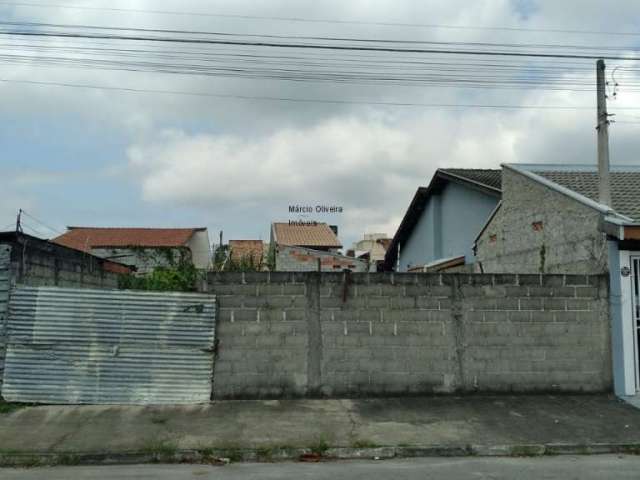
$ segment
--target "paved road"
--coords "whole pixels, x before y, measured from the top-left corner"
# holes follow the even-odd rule
[[[131,480],[184,480],[188,479],[243,480],[268,480],[272,479],[287,480],[367,480],[376,479],[411,480],[437,479],[458,480],[500,480],[507,479],[530,480],[578,479],[583,480],[615,478],[617,480],[636,479],[640,477],[640,456],[601,455],[577,457],[567,456],[535,458],[444,458],[379,461],[356,461],[313,464],[290,463],[268,464],[234,464],[223,467],[215,467],[196,465],[153,465],[39,468],[18,470],[12,469],[0,469],[0,477],[4,480]]]

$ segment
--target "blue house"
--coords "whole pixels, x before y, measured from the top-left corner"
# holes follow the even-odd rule
[[[402,272],[411,271],[438,271],[473,263],[474,259],[473,249],[474,241],[501,199],[501,170],[483,169],[437,169],[428,187],[419,187],[387,251],[385,259],[385,269]]]

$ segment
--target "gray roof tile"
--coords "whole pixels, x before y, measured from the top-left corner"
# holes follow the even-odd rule
[[[611,207],[617,212],[636,220],[640,220],[640,171],[612,171],[610,175],[612,203]],[[531,171],[551,181],[585,196],[594,201],[598,201],[598,174],[594,171],[566,171],[538,170],[532,169]]]
[[[487,187],[501,190],[501,179],[502,173],[500,169],[475,169],[453,168],[445,168],[443,169],[439,169],[439,171],[453,175],[477,183],[481,184]]]

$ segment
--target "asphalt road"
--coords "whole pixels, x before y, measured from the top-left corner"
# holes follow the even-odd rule
[[[197,465],[151,465],[36,468],[30,469],[0,469],[0,478],[4,480],[122,480],[126,479],[153,480],[219,479],[224,480],[268,480],[273,479],[290,480],[367,480],[376,479],[411,480],[437,479],[458,480],[498,480],[507,479],[530,480],[578,479],[583,480],[614,478],[620,480],[640,478],[640,456],[597,455],[593,456],[570,456],[527,458],[440,458],[375,461],[348,461],[311,464],[295,463],[260,464],[242,463],[220,467]]]

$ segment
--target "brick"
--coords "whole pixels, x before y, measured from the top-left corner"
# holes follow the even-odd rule
[[[594,287],[576,287],[576,297],[583,298],[597,298],[598,296],[598,289]]]
[[[542,276],[542,286],[553,287],[562,287],[564,284],[564,275],[555,275],[547,274]]]
[[[532,297],[549,297],[553,296],[554,291],[554,287],[546,287],[530,286],[529,289],[529,296]]]
[[[521,322],[530,322],[532,317],[530,316],[537,314],[527,311],[512,311],[508,312],[508,318],[510,321]]]
[[[257,291],[257,295],[267,296],[272,295],[283,295],[283,284],[273,283],[268,284],[261,284],[256,287]]]
[[[554,297],[558,297],[571,298],[576,296],[576,287],[568,286],[564,287],[554,287],[553,290],[553,295]]]
[[[384,296],[404,296],[404,285],[380,285],[380,294]]]
[[[397,309],[408,308],[415,308],[417,304],[415,297],[391,297],[391,308]]]
[[[550,298],[544,298],[544,310],[549,311],[557,310],[562,311],[566,310],[566,299]]]
[[[506,295],[510,297],[525,297],[529,296],[529,291],[528,287],[524,286],[516,286],[512,287],[507,285],[506,290]]]
[[[380,285],[371,284],[369,285],[364,285],[358,286],[358,296],[380,296],[381,294],[381,290]]]
[[[453,303],[451,299],[447,298],[442,298],[440,299],[439,300],[439,309],[442,310],[451,310],[453,307]]]
[[[220,308],[237,308],[242,307],[244,298],[244,296],[240,295],[217,295],[217,301]]]
[[[534,322],[554,322],[555,320],[555,313],[550,311],[539,311],[541,312],[533,311],[535,312],[531,312],[531,320]]]
[[[493,274],[493,283],[496,285],[517,285],[517,275],[513,274]]]
[[[591,306],[591,302],[587,300],[577,299],[575,300],[569,299],[566,301],[567,305],[567,310],[590,310]]]
[[[416,302],[417,308],[427,309],[440,310],[440,301],[437,299],[430,296],[422,296],[417,298]]]
[[[541,275],[537,274],[518,274],[518,281],[519,285],[525,286],[532,286],[541,285],[542,283]]]
[[[374,296],[370,296],[366,298],[366,306],[370,308],[386,308],[390,306],[390,297]]]
[[[519,304],[520,310],[542,310],[543,307],[543,303],[542,299],[536,298],[523,298],[519,300]]]
[[[519,299],[513,298],[497,298],[495,304],[497,310],[519,310]]]
[[[587,286],[589,283],[588,276],[584,275],[565,275],[565,285],[570,286],[568,285],[581,286]]]

